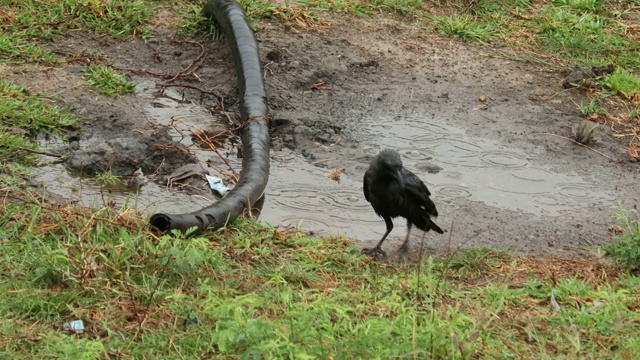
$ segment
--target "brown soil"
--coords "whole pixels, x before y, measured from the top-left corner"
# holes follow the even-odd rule
[[[430,232],[425,239],[427,249],[434,252],[469,246],[505,247],[521,255],[566,256],[589,255],[595,246],[610,242],[611,206],[620,200],[625,207],[635,207],[640,188],[637,163],[631,163],[623,144],[605,129],[595,151],[570,142],[572,125],[581,120],[574,104],[585,96],[578,90],[563,90],[560,72],[528,63],[505,59],[517,55],[512,49],[472,46],[419,29],[407,28],[390,19],[366,19],[334,14],[313,31],[295,32],[279,23],[261,22],[258,36],[272,118],[272,173],[262,218],[272,224],[303,222],[310,230],[344,232],[370,245],[383,234],[384,222],[376,218],[361,193],[361,179],[370,159],[383,147],[396,147],[406,158],[406,166],[418,173],[432,189],[441,214],[438,221],[449,232],[438,238]],[[139,168],[159,184],[165,185],[169,175],[180,166],[198,161],[191,151],[169,134],[170,127],[150,118],[145,109],[156,104],[146,96],[127,96],[115,99],[91,92],[81,78],[83,65],[94,60],[130,70],[132,80],[148,84],[146,91],[160,96],[161,83],[172,83],[177,100],[217,113],[236,110],[237,99],[234,70],[226,40],[182,39],[173,28],[158,27],[154,39],[111,40],[77,32],[50,45],[57,52],[68,55],[68,64],[54,68],[33,65],[1,68],[3,76],[36,90],[59,97],[84,117],[79,135],[72,136],[62,149],[69,154],[67,169],[92,174],[108,171],[127,177]],[[503,192],[515,171],[542,171],[565,186],[558,192],[568,196],[566,202],[549,205],[539,199],[522,197],[518,191]],[[467,155],[456,156],[456,145],[439,152],[423,139],[439,126],[450,143],[465,142]],[[400,219],[385,248],[392,253],[405,235]],[[477,164],[466,169],[464,159],[499,154],[476,174]],[[339,184],[324,174],[337,167],[345,168]],[[215,129],[234,128],[230,124],[216,123]],[[412,253],[417,253],[418,241],[413,241]],[[448,153],[458,162],[449,162]]]

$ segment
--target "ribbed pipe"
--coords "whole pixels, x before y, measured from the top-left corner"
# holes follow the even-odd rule
[[[185,214],[174,214],[156,213],[150,219],[151,226],[164,233],[175,229],[184,232],[193,226],[197,227],[196,234],[208,228],[218,229],[231,222],[255,205],[263,195],[268,181],[270,164],[269,146],[270,140],[266,115],[267,111],[265,88],[262,79],[262,72],[257,43],[243,10],[239,4],[232,0],[209,0],[204,7],[204,15],[215,21],[224,34],[231,48],[239,90],[241,119],[244,125],[240,131],[243,147],[242,171],[237,184],[224,198],[210,206],[197,211]]]

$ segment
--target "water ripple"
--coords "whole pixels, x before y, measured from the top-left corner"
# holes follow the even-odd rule
[[[526,166],[528,164],[528,160],[523,156],[508,152],[498,151],[487,151],[489,152],[484,152],[481,156],[482,161],[490,165],[495,167],[512,168],[518,168]]]

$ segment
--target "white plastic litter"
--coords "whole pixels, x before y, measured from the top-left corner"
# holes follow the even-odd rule
[[[63,324],[63,329],[65,330],[74,332],[79,333],[83,333],[84,331],[84,325],[82,321],[83,320],[73,320],[75,321],[68,322]]]
[[[226,186],[225,187],[224,181],[220,178],[214,176],[206,175],[205,175],[208,182],[212,190],[213,190],[219,194],[219,195],[224,197],[224,196],[232,189]]]

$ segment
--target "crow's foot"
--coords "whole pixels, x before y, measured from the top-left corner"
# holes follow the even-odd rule
[[[382,260],[386,259],[386,254],[381,248],[375,247],[373,248],[363,248],[361,252],[366,255],[370,256],[375,259],[378,260]]]
[[[399,249],[399,252],[404,256],[406,256],[408,254],[409,250],[409,246],[407,244],[403,244]]]

